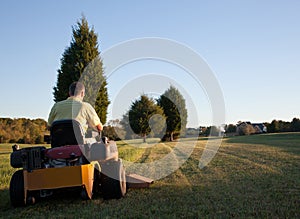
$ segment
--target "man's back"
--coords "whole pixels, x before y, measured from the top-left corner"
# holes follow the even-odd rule
[[[87,102],[83,102],[83,98],[85,93],[85,89],[83,84],[79,82],[73,82],[69,88],[69,93],[70,97],[65,100],[55,103],[50,112],[48,119],[48,125],[51,126],[53,122],[58,120],[73,119],[79,122],[83,129],[85,133],[88,127],[88,126],[99,131],[103,129],[101,122],[94,108]]]
[[[61,120],[70,119],[74,119],[80,123],[85,133],[86,129],[87,131],[88,125],[94,127],[100,123],[100,121],[90,104],[81,101],[76,98],[72,97],[69,97],[68,99],[55,103],[49,115],[48,121],[49,127],[54,121]]]

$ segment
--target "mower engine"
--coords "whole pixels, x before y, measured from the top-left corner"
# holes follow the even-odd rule
[[[12,167],[17,168],[22,168],[28,171],[34,170],[36,169],[40,169],[44,167],[45,158],[44,153],[46,149],[46,148],[42,146],[34,147],[30,147],[17,150],[16,144],[13,147],[14,150],[12,154],[11,152],[10,159],[10,163]]]
[[[22,168],[30,172],[31,171],[36,169],[51,168],[82,165],[82,164],[87,163],[82,153],[79,145],[69,145],[60,147],[47,149],[43,146],[31,147],[20,149],[19,150],[15,149],[14,150],[10,158],[11,166],[15,168]],[[12,147],[16,148],[15,146]]]

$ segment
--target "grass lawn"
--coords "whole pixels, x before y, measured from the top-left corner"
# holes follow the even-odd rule
[[[79,196],[67,193],[63,193],[41,201],[34,205],[21,208],[14,208],[10,206],[9,194],[8,190],[10,178],[15,170],[9,166],[9,153],[12,145],[0,145],[0,218],[111,218],[300,218],[300,133],[284,133],[282,134],[270,134],[232,137],[223,139],[222,144],[213,160],[203,169],[198,168],[199,161],[207,140],[203,139],[198,141],[189,159],[178,169],[173,173],[162,179],[158,180],[147,189],[130,189],[125,197],[121,199],[104,201],[100,196],[88,201],[82,201]],[[174,149],[175,143],[155,143],[155,141],[144,144],[136,140],[132,142],[125,141],[118,143],[120,157],[127,161],[149,163],[163,157]],[[189,139],[184,139],[185,144],[189,143]]]

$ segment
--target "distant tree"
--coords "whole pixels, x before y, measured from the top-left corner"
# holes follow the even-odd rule
[[[187,111],[184,97],[182,95],[179,91],[179,90],[172,86],[170,86],[170,88],[164,92],[165,93],[161,95],[157,101],[158,105],[162,108],[166,117],[166,122],[167,126],[166,129],[166,133],[169,137],[170,141],[174,141],[174,135],[175,133],[179,133],[181,131],[185,131],[187,122]]]
[[[250,124],[244,123],[242,123],[238,125],[237,130],[238,134],[241,135],[250,135],[256,133],[256,131],[254,127]]]
[[[267,129],[269,133],[274,133],[279,132],[279,122],[277,120],[273,120],[270,124],[267,124]]]
[[[134,133],[135,133],[143,137],[145,143],[146,141],[146,137],[151,131],[159,131],[163,129],[164,127],[164,120],[154,119],[158,117],[155,115],[159,115],[163,116],[163,112],[162,108],[156,105],[153,99],[148,98],[146,95],[142,95],[139,99],[133,102],[128,113],[128,116],[129,124]]]
[[[291,123],[286,121],[279,120],[278,123],[279,128],[279,132],[290,132],[291,130]]]
[[[229,133],[235,133],[236,131],[236,125],[230,124],[226,126],[226,132]]]
[[[123,130],[125,133],[125,139],[133,139],[136,134],[134,132],[131,128],[129,120],[129,111],[127,111],[123,116],[120,122],[121,125]]]
[[[214,126],[210,126],[206,128],[204,134],[206,136],[219,136],[220,129],[218,127]]]
[[[35,139],[34,142],[35,144],[39,144],[44,143],[44,137],[42,135],[38,135]]]
[[[73,37],[69,47],[65,49],[61,61],[61,66],[58,71],[57,82],[53,93],[55,102],[63,100],[68,97],[68,89],[70,84],[75,81],[81,80],[85,86],[86,89],[85,100],[95,107],[95,109],[103,124],[106,123],[107,110],[109,103],[106,79],[103,72],[103,65],[99,55],[97,37],[93,29],[89,28],[86,18],[83,16],[76,26],[72,28],[73,33]]]
[[[281,132],[291,132],[300,131],[300,120],[297,118],[292,118],[294,119],[290,122],[279,120],[273,120],[271,123],[267,123],[265,124],[267,127],[268,132],[272,133]]]
[[[108,125],[104,126],[103,135],[107,137],[112,140],[120,140],[125,138],[125,132],[121,125],[120,120],[116,119],[114,120],[110,120],[108,123]]]
[[[267,122],[262,123],[264,124],[267,130],[267,132],[271,133],[269,129],[271,123]]]
[[[199,128],[199,136],[203,135],[206,136],[207,132],[206,132],[208,128],[209,127],[201,126]]]
[[[43,137],[47,129],[47,122],[41,119],[34,119],[34,120],[22,118],[16,119],[4,118],[0,118],[0,124],[1,130],[0,128],[1,143],[27,143],[31,144],[38,143],[43,143]]]
[[[291,131],[296,132],[300,131],[300,120],[297,118],[293,118],[292,122],[291,123]]]

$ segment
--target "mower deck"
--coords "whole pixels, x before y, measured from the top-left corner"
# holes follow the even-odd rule
[[[89,199],[91,199],[92,195],[94,176],[94,164],[84,164],[86,165],[74,166],[69,166],[58,168],[53,168],[37,169],[30,172],[26,170],[23,170],[24,182],[24,199],[26,204],[27,196],[27,192],[45,189],[54,189],[70,187],[82,186],[85,190],[87,194]]]

